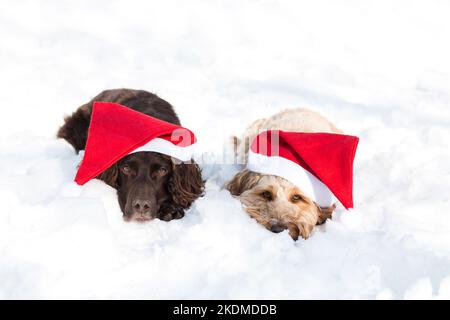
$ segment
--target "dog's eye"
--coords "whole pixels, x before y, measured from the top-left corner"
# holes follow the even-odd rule
[[[162,176],[168,173],[168,172],[167,168],[163,167],[162,167],[158,169],[160,175]]]
[[[151,176],[152,178],[156,178],[165,176],[168,172],[168,169],[164,167],[161,167],[156,170],[152,172]]]
[[[267,200],[270,200],[268,201],[272,200],[272,193],[268,191],[265,191],[261,193],[261,196]]]
[[[296,194],[292,196],[291,199],[292,202],[297,202],[301,200],[302,200],[302,196],[297,194]]]
[[[131,167],[128,165],[123,165],[121,168],[121,170],[124,172],[122,173],[129,174],[131,173]]]

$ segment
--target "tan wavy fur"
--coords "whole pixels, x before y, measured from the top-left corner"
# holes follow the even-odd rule
[[[287,229],[293,239],[297,240],[299,236],[306,239],[310,236],[315,226],[323,223],[330,218],[336,206],[321,208],[302,192],[301,186],[296,186],[281,177],[256,173],[245,169],[246,160],[250,143],[259,132],[266,130],[280,130],[298,132],[318,132],[341,133],[343,132],[327,119],[315,112],[304,108],[296,108],[283,111],[265,119],[256,120],[247,129],[241,138],[234,137],[236,157],[244,165],[244,169],[238,173],[234,177],[226,186],[230,193],[240,200],[246,212],[253,218],[268,229],[274,232],[280,232]]]

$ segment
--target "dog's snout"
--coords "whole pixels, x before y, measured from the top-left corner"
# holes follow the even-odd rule
[[[271,226],[270,230],[275,233],[279,233],[287,229],[287,226],[286,226],[282,224],[276,223]]]
[[[140,214],[147,214],[150,212],[151,206],[151,202],[147,200],[139,199],[135,199],[132,204],[134,212]]]

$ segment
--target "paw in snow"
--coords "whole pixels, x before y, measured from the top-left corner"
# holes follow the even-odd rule
[[[162,205],[158,214],[158,219],[166,221],[170,221],[174,219],[180,219],[184,217],[184,212],[183,208],[178,207],[171,203],[167,202]]]

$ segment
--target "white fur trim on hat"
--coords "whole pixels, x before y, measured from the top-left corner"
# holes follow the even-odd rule
[[[186,162],[191,160],[193,155],[193,145],[188,146],[184,147],[174,145],[174,144],[167,140],[160,138],[155,138],[150,141],[144,145],[134,150],[130,154],[141,152],[156,152],[168,155],[181,161]]]

